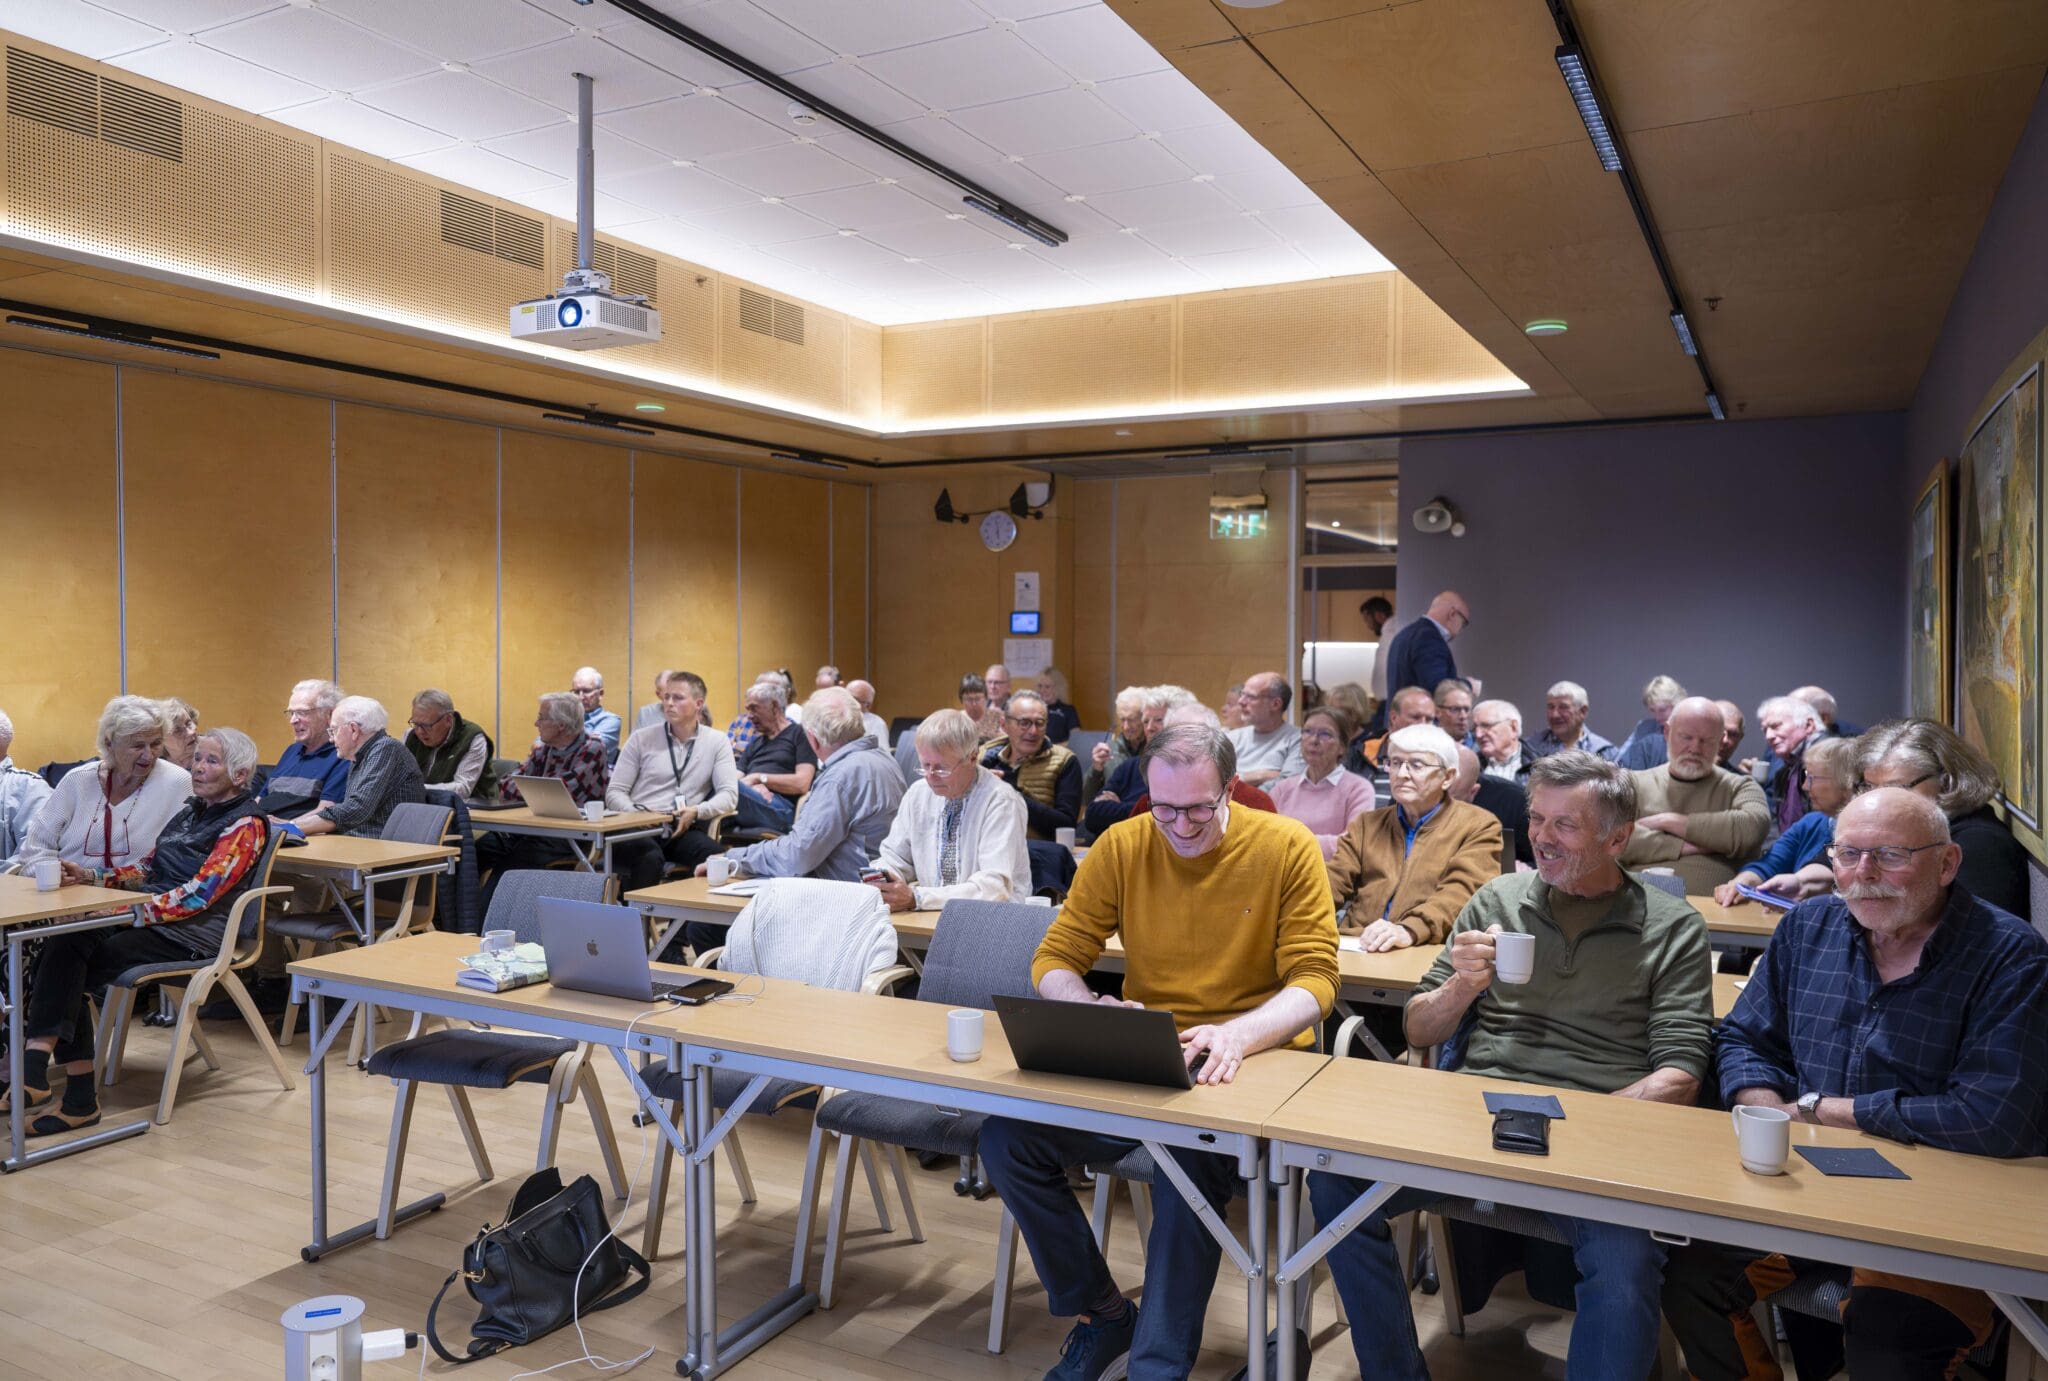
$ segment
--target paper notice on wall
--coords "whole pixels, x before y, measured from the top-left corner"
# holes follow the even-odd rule
[[[1025,612],[1040,610],[1040,582],[1039,573],[1035,571],[1013,573],[1013,601],[1011,606],[1013,610]]]
[[[1003,645],[1003,662],[1011,674],[1013,686],[1022,685],[1037,677],[1052,665],[1052,639],[1042,637],[1028,638],[1005,638]]]

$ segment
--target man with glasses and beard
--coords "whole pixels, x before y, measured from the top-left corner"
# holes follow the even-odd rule
[[[1755,856],[1770,829],[1770,808],[1760,787],[1750,778],[1716,765],[1725,725],[1721,711],[1710,698],[1690,697],[1675,704],[1665,727],[1667,760],[1652,768],[1632,773],[1639,815],[1622,864],[1635,870],[1658,865],[1671,867],[1683,881],[1688,894],[1705,895],[1733,878],[1743,862]]]
[[[1031,869],[1026,847],[1027,815],[1024,798],[991,769],[975,762],[979,741],[977,725],[961,710],[943,709],[926,718],[915,731],[914,747],[919,761],[919,779],[906,790],[874,864],[883,877],[874,882],[891,911],[938,910],[952,899],[1022,902],[1031,894]]]
[[[1726,1103],[1783,1109],[1800,1120],[1969,1154],[2020,1158],[2048,1153],[2048,942],[2024,921],[1976,898],[1955,882],[1961,856],[1939,804],[1903,787],[1879,787],[1857,797],[1839,815],[1830,852],[1837,891],[1802,903],[1784,917],[1716,1039],[1720,1094]],[[1954,1375],[1963,1358],[1988,1338],[1996,1312],[1986,1294],[1860,1268],[1852,1270],[1840,1327],[1786,1316],[1799,1375],[1831,1376],[1844,1365],[1855,1378],[1938,1378]],[[1792,1282],[1805,1263],[1700,1241],[1672,1257],[1664,1295],[1665,1310],[1684,1348],[1688,1373],[1703,1381],[1780,1375],[1749,1311],[1756,1300]]]

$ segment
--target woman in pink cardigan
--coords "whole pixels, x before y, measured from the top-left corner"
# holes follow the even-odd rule
[[[1356,727],[1342,709],[1325,705],[1307,713],[1302,721],[1301,748],[1306,773],[1272,782],[1266,785],[1279,813],[1304,823],[1315,834],[1325,861],[1332,857],[1338,840],[1354,817],[1375,809],[1375,792],[1369,779],[1342,766],[1343,753]]]

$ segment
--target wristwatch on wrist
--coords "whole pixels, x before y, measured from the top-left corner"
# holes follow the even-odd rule
[[[1801,1119],[1810,1123],[1819,1124],[1818,1107],[1824,1096],[1818,1092],[1806,1092],[1798,1098],[1795,1105]]]

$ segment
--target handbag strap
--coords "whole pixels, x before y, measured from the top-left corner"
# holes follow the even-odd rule
[[[458,1356],[449,1352],[438,1337],[435,1325],[437,1311],[448,1289],[463,1272],[458,1270],[450,1273],[436,1294],[430,1306],[426,1320],[426,1336],[435,1353],[443,1360],[454,1365],[463,1365],[494,1354],[507,1348],[509,1344],[500,1340],[483,1341],[471,1340],[467,1355]]]
[[[603,1299],[588,1306],[587,1312],[594,1312],[627,1302],[643,1293],[650,1283],[651,1269],[647,1260],[625,1242],[614,1235],[612,1240],[623,1263],[629,1271],[638,1274],[638,1280],[614,1291]]]

